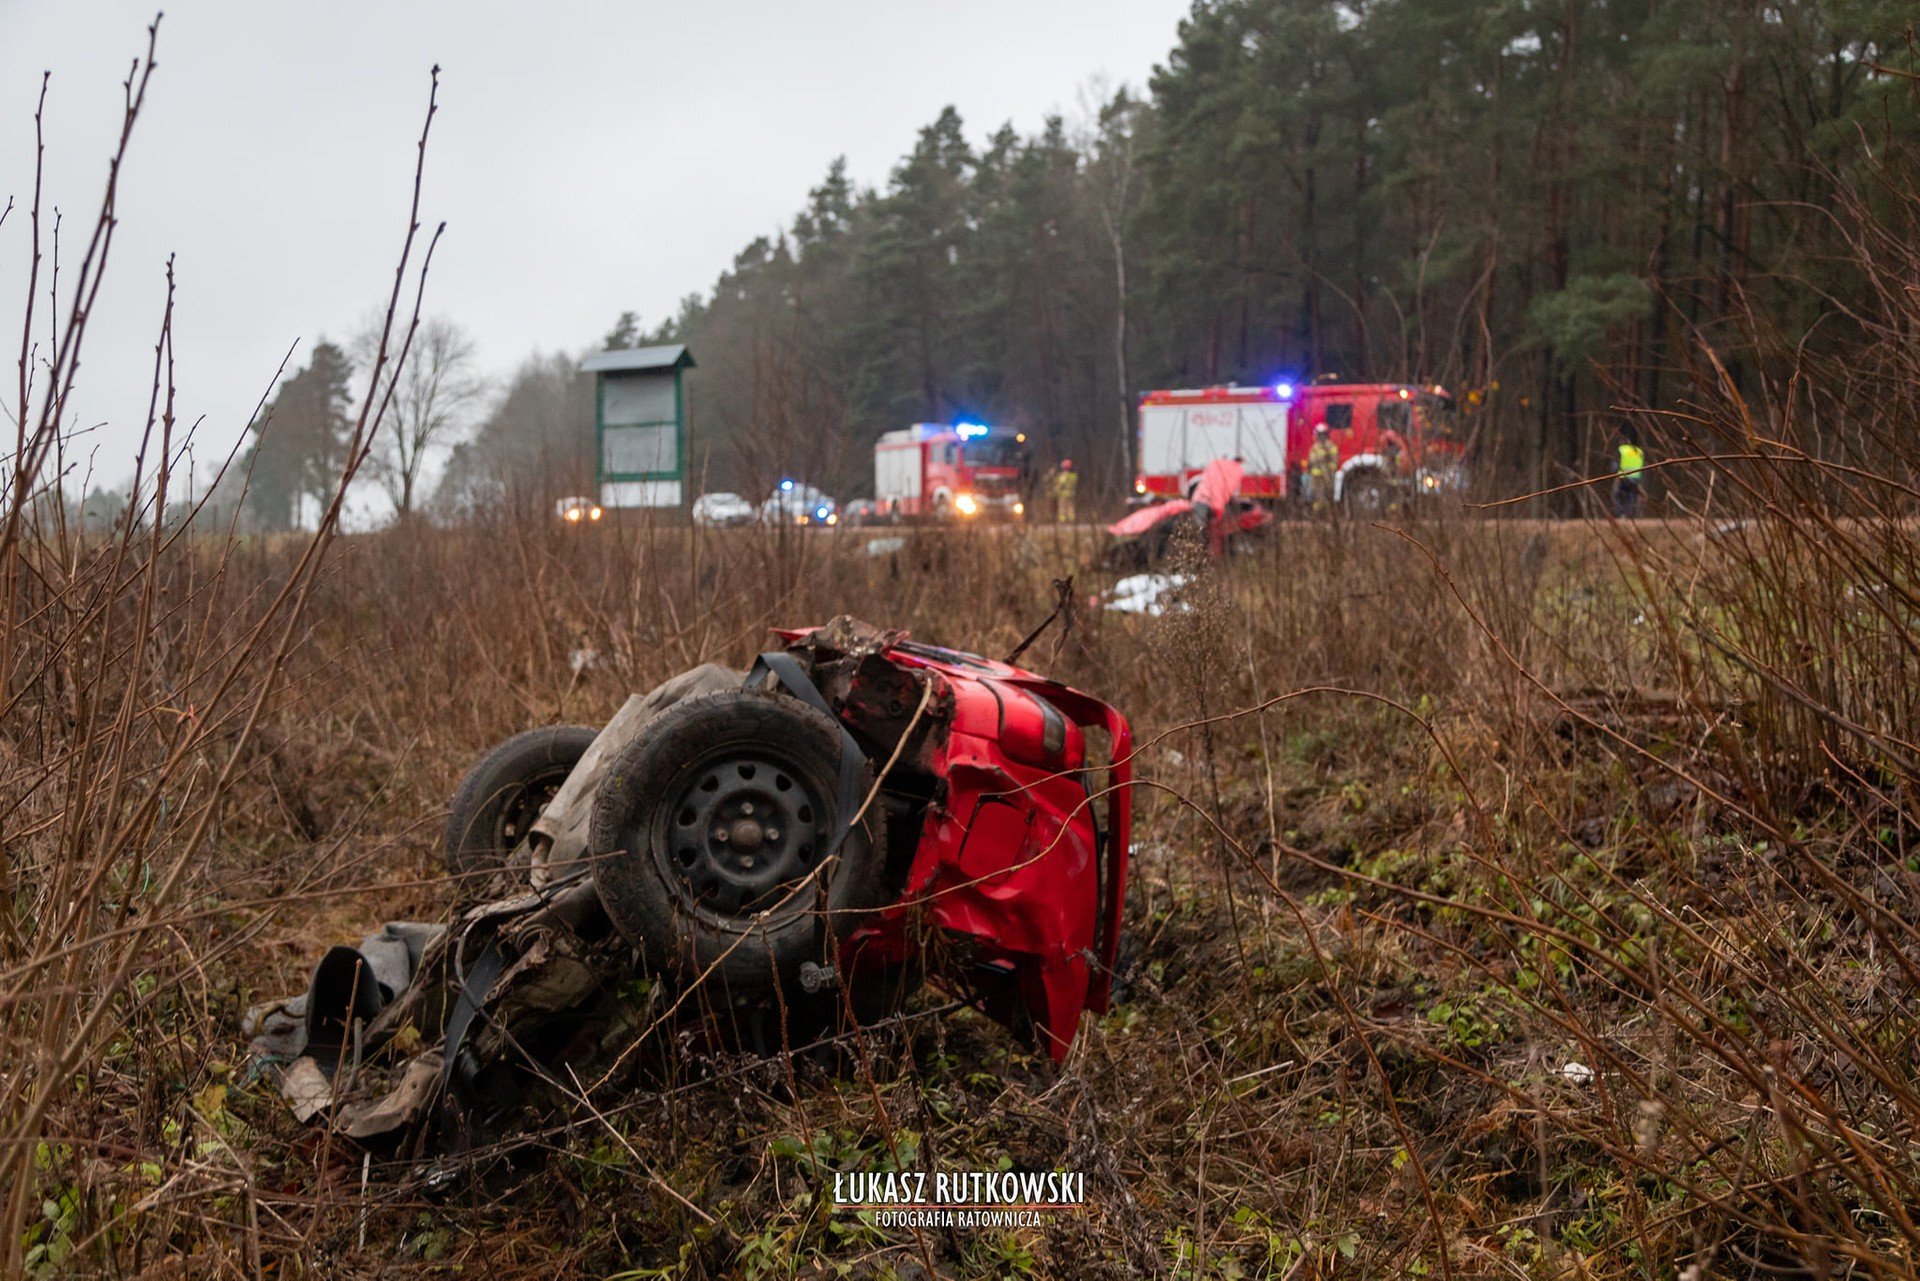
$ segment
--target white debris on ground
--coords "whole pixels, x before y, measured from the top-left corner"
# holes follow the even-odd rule
[[[1577,1061],[1568,1061],[1561,1070],[1561,1074],[1566,1081],[1578,1085],[1585,1085],[1591,1083],[1594,1077],[1593,1069],[1584,1064]]]
[[[1120,579],[1115,583],[1105,604],[1106,609],[1158,617],[1169,611],[1185,612],[1191,608],[1190,604],[1177,598],[1178,591],[1190,582],[1190,576],[1181,574],[1137,574]]]

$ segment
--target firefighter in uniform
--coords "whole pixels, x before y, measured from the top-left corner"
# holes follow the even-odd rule
[[[1070,457],[1062,460],[1052,482],[1052,488],[1057,523],[1064,524],[1076,523],[1077,518],[1075,498],[1077,489],[1078,477]]]
[[[1641,473],[1645,463],[1645,453],[1632,435],[1619,442],[1616,475],[1612,496],[1613,513],[1617,519],[1631,519],[1637,516],[1641,499]]]
[[[1334,481],[1339,461],[1338,449],[1332,440],[1327,423],[1321,422],[1314,428],[1314,441],[1307,455],[1307,474],[1309,485],[1309,497],[1315,513],[1327,513],[1331,511],[1334,493]]]

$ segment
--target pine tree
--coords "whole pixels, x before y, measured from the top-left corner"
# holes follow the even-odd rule
[[[344,471],[351,442],[351,364],[340,347],[325,341],[317,344],[307,366],[284,381],[264,415],[248,428],[256,437],[245,464],[250,474],[246,505],[258,526],[266,530],[286,530],[300,525],[304,500],[311,498],[322,509],[329,502]]]

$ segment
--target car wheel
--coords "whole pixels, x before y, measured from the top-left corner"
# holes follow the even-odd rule
[[[1389,490],[1382,478],[1373,473],[1363,472],[1350,477],[1342,486],[1342,503],[1348,514],[1358,519],[1375,519],[1385,514],[1389,505]]]
[[[453,798],[444,836],[445,858],[449,871],[458,877],[501,868],[599,733],[591,727],[567,725],[533,729],[503,741],[467,773]]]
[[[1145,536],[1112,540],[1105,548],[1103,554],[1103,567],[1116,573],[1130,573],[1145,570],[1149,565],[1149,554]]]
[[[887,898],[882,866],[886,846],[884,807],[875,804],[846,835],[834,859],[826,856],[842,818],[836,805],[842,729],[830,716],[782,694],[744,687],[690,698],[665,712],[615,760],[596,796],[589,840],[598,892],[615,927],[657,967],[691,984],[712,977],[736,1001],[791,987],[805,962],[832,965],[841,940]]]

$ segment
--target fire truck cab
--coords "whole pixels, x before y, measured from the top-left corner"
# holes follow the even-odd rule
[[[1395,494],[1428,495],[1464,487],[1463,447],[1456,434],[1452,398],[1438,385],[1322,383],[1298,386],[1285,382],[1272,385],[1150,391],[1139,402],[1137,437],[1139,468],[1134,487],[1137,500],[1189,496],[1205,464],[1221,456],[1239,456],[1245,465],[1244,496],[1274,505],[1302,499],[1307,455],[1318,424],[1325,423],[1340,454],[1332,498],[1358,510],[1380,510]]]
[[[883,434],[874,448],[875,501],[886,517],[905,520],[926,519],[954,520],[1015,519],[1025,516],[1025,490],[1031,457],[1024,435],[965,421],[954,425],[923,423]]]

